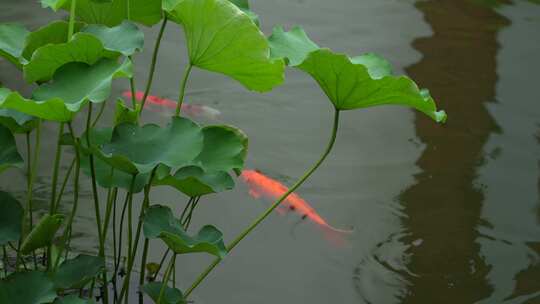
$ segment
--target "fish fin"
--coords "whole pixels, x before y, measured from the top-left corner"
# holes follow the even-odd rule
[[[348,244],[349,240],[348,240],[347,236],[351,234],[354,230],[348,230],[338,229],[333,227],[329,225],[319,225],[323,232],[324,237],[331,243],[336,247],[340,248],[344,247]]]

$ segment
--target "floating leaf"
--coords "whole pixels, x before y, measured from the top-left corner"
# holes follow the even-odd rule
[[[17,150],[15,139],[13,135],[7,127],[0,125],[0,173],[9,168],[14,167],[22,167],[24,162],[21,156]]]
[[[33,92],[33,99],[27,99],[23,97],[17,92],[13,92],[5,88],[0,88],[0,108],[10,109],[48,120],[63,122],[71,121],[84,105],[89,102],[97,103],[102,102],[108,98],[110,94],[113,79],[121,77],[131,77],[132,73],[132,65],[130,60],[126,58],[123,63],[119,63],[115,60],[105,58],[91,66],[79,62],[70,63],[60,68],[55,75],[54,82],[40,86]]]
[[[92,35],[87,33],[76,33],[70,41],[66,43],[52,44],[41,47],[34,52],[30,61],[23,67],[24,76],[28,83],[37,82],[44,82],[50,80],[58,69],[68,63],[73,62],[81,62],[91,66],[103,57],[108,54],[100,40]]]
[[[172,288],[168,286],[165,286],[164,293],[161,300],[161,304],[182,304],[187,303],[181,291],[175,288]],[[151,282],[146,284],[142,287],[142,291],[148,295],[155,303],[158,303],[160,293],[163,286],[163,282]]]
[[[420,90],[412,80],[405,76],[387,76],[377,79],[385,68],[379,68],[374,65],[367,67],[362,64],[354,64],[347,55],[333,53],[327,49],[321,49],[310,53],[306,59],[299,67],[314,78],[330,100],[338,110],[349,110],[387,104],[410,106],[424,113],[439,123],[446,121],[446,115],[444,111],[437,111],[435,103],[427,91]],[[378,77],[370,76],[370,70],[373,75]]]
[[[101,24],[109,26],[117,26],[125,20],[129,20],[149,26],[154,25],[162,19],[161,0],[113,0],[109,1],[83,0],[77,0],[76,5],[76,15],[78,19],[90,24]],[[55,11],[61,8],[69,11],[71,6],[71,0],[41,0],[42,7],[49,7]]]
[[[6,245],[9,242],[14,241],[18,241],[20,237],[21,233],[21,229],[23,217],[23,209],[19,202],[8,193],[6,192],[0,191],[0,224],[0,246]]]
[[[174,218],[172,211],[169,207],[157,205],[153,205],[148,210],[144,218],[144,233],[146,237],[151,239],[155,238],[159,238],[163,240],[171,250],[178,254],[198,252],[204,252],[223,258],[227,252],[223,240],[223,236],[221,232],[213,226],[208,225],[203,227],[196,236],[189,236],[183,229],[178,219]]]
[[[125,123],[115,127],[110,143],[103,144],[99,152],[96,148],[96,153],[116,169],[124,171],[131,174],[144,173],[150,172],[153,168],[160,164],[166,165],[170,167],[179,167],[187,165],[195,159],[202,149],[203,143],[203,133],[201,129],[197,124],[186,118],[174,117],[171,123],[163,128],[153,124],[148,124],[142,127],[134,124]]]
[[[0,55],[18,67],[18,68],[22,68],[21,58],[25,40],[29,32],[22,26],[18,24],[0,24]]]
[[[183,0],[168,12],[170,19],[183,25],[188,47],[189,58],[191,65],[207,70],[224,74],[238,81],[248,89],[263,92],[268,91],[284,81],[284,64],[282,60],[270,60],[268,42],[264,35],[245,13],[227,0]]]
[[[6,109],[0,109],[0,124],[6,127],[13,133],[27,133],[34,129],[37,125],[37,119],[34,117],[14,110]]]
[[[69,295],[62,298],[58,298],[52,303],[55,304],[93,304],[96,302],[90,299],[82,299],[77,296],[77,295]]]
[[[0,281],[0,303],[35,304],[50,303],[57,297],[53,287],[53,284],[44,272],[32,271],[30,272],[18,272],[11,275],[5,279]]]
[[[201,168],[194,166],[180,168],[174,175],[168,175],[168,174],[161,178],[157,178],[153,181],[153,185],[158,186],[170,186],[180,191],[190,197],[202,196],[208,194],[220,192],[234,188],[234,181],[228,173],[222,171],[220,172],[213,172],[207,173]]]
[[[40,28],[35,31],[28,34],[25,41],[25,45],[23,50],[22,55],[25,59],[30,60],[34,52],[41,47],[50,44],[61,44],[66,42],[68,37],[68,30],[69,26],[68,22],[61,20],[57,20],[59,21],[54,21]],[[83,25],[83,24],[77,21],[74,25],[74,32],[78,32]]]
[[[21,247],[21,251],[23,254],[27,254],[38,248],[44,247],[50,244],[56,233],[60,227],[64,219],[64,216],[60,214],[50,215],[48,214],[43,217],[33,229],[23,242]]]
[[[99,274],[105,269],[105,261],[103,257],[92,256],[81,254],[75,258],[67,261],[60,265],[56,272],[51,275],[52,280],[56,289],[71,289],[82,288],[86,283]]]
[[[286,33],[282,26],[278,26],[273,29],[272,35],[268,38],[270,49],[271,58],[284,58],[289,66],[297,66],[303,62],[310,52],[320,49],[320,47],[312,41],[301,27],[296,26]]]
[[[138,29],[138,28],[135,24],[128,21],[124,21],[119,25],[111,28],[101,25],[89,25],[81,30],[82,32],[89,33],[101,40],[105,49],[111,51],[119,52],[125,56],[129,56],[133,54],[137,51],[142,51],[144,44],[144,33]]]

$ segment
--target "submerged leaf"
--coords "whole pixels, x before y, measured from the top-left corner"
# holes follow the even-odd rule
[[[163,296],[161,300],[161,304],[182,304],[187,303],[181,291],[175,288],[172,288],[168,286],[165,286],[165,290]],[[160,293],[163,286],[163,282],[149,282],[142,287],[142,291],[148,295],[155,303],[158,303]]]
[[[338,110],[348,110],[388,104],[395,105],[402,105],[412,107],[422,112],[438,122],[443,122],[447,119],[444,111],[437,111],[435,103],[427,91],[422,90],[409,78],[405,76],[385,76],[381,78],[386,72],[382,61],[369,60],[368,68],[362,64],[356,64],[346,55],[334,53],[327,49],[322,49],[311,52],[299,68],[311,75],[317,82],[330,100]]]
[[[285,32],[284,27],[278,26],[273,29],[273,33],[268,39],[270,47],[271,58],[284,58],[289,66],[297,66],[301,64],[311,52],[320,49],[320,47],[312,41],[301,27],[295,26],[289,32]]]
[[[18,24],[0,24],[0,55],[15,65],[19,68],[23,67],[21,62],[25,39],[29,33],[24,27]]]
[[[23,209],[19,202],[8,193],[6,192],[0,191],[0,224],[0,246],[6,245],[8,242],[15,241],[19,240],[21,233],[21,229],[23,217]]]
[[[23,254],[27,254],[38,248],[44,247],[50,244],[61,225],[64,219],[64,216],[60,214],[50,215],[48,214],[43,217],[33,229],[23,242],[21,247],[21,251]]]
[[[170,186],[180,191],[190,197],[202,196],[208,194],[220,192],[234,188],[234,181],[228,173],[222,171],[218,172],[204,172],[204,170],[195,166],[188,166],[180,169],[173,175],[166,174],[165,176],[160,178],[158,177],[153,180],[153,185],[158,186]]]
[[[17,149],[15,139],[13,135],[9,129],[1,125],[0,126],[0,173],[9,168],[14,167],[21,167],[24,163],[22,158]]]
[[[183,0],[168,12],[170,19],[182,25],[185,33],[187,42],[190,64],[203,69],[224,74],[238,81],[250,90],[265,92],[282,83],[284,79],[284,64],[282,60],[270,60],[268,42],[264,35],[245,13],[227,0]]]
[[[203,227],[196,236],[189,236],[182,227],[178,219],[174,218],[173,214],[170,208],[165,206],[155,205],[149,208],[144,218],[144,233],[146,237],[151,239],[158,238],[162,239],[167,245],[172,250],[177,254],[181,254],[197,252],[205,252],[221,258],[225,256],[227,252],[223,240],[223,236],[221,232],[213,226],[208,225]]]
[[[17,272],[0,281],[0,303],[35,304],[50,303],[57,297],[53,287],[53,284],[44,272],[32,271],[30,272]]]
[[[128,21],[124,21],[119,25],[111,28],[101,25],[89,25],[81,30],[82,32],[89,33],[100,39],[103,45],[106,50],[118,52],[126,56],[132,55],[137,51],[142,51],[144,43],[144,33],[138,29],[138,28],[135,24]]]
[[[103,257],[91,256],[82,254],[73,259],[68,260],[59,266],[58,270],[51,275],[52,280],[56,289],[66,289],[81,288],[89,281],[102,272],[105,267],[105,261]]]
[[[48,44],[57,44],[66,43],[68,36],[68,30],[69,26],[68,22],[62,20],[58,20],[50,23],[42,27],[31,33],[26,37],[24,49],[22,55],[26,60],[30,60],[34,52],[39,48],[44,46]],[[83,25],[83,24],[77,21],[74,25],[74,32],[78,32]]]

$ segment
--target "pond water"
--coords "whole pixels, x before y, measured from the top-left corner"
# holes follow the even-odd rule
[[[327,162],[299,192],[334,227],[354,230],[341,245],[330,241],[315,224],[293,212],[283,215],[275,213],[237,248],[193,294],[194,303],[372,303],[377,304],[408,303],[421,304],[444,303],[540,303],[540,93],[537,73],[540,69],[540,6],[526,1],[507,2],[496,8],[471,0],[330,0],[255,0],[252,8],[261,15],[263,31],[270,34],[273,24],[302,25],[318,44],[351,54],[374,51],[391,60],[397,72],[408,74],[431,93],[450,116],[447,124],[440,127],[421,114],[400,107],[383,107],[344,113],[337,144]],[[309,76],[289,70],[286,84],[266,95],[251,94],[226,77],[196,70],[188,85],[188,102],[212,106],[223,114],[216,120],[199,120],[204,123],[226,123],[238,126],[250,136],[250,151],[247,165],[289,185],[316,160],[326,145],[332,119],[328,102]],[[195,215],[192,230],[209,223],[216,224],[230,241],[271,203],[250,197],[247,188],[239,179],[235,191],[203,198]],[[169,26],[163,40],[152,94],[174,99],[186,59],[183,35],[178,27]],[[34,29],[56,16],[40,8],[35,0],[1,0],[0,22],[19,21]],[[75,244],[80,251],[96,252],[90,182],[85,176]],[[177,260],[177,275],[182,288],[188,287],[212,258],[202,255],[189,255]],[[146,29],[145,53],[136,57],[136,80],[140,87],[144,84],[157,28]],[[46,209],[52,161],[41,162],[35,198],[38,208]],[[155,188],[151,202],[170,205],[179,212],[187,200],[166,188]],[[1,176],[1,187],[24,196],[25,176],[12,171]],[[0,62],[0,83],[25,91],[23,83],[6,62]],[[45,125],[44,157],[51,160],[57,127]],[[166,124],[168,112],[144,112],[144,121]],[[149,260],[158,262],[164,248],[155,241]],[[115,82],[114,96],[118,96],[129,87],[124,80]],[[110,121],[114,109],[111,103],[103,121]]]

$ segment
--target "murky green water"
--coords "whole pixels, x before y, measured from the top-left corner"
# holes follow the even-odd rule
[[[405,72],[431,91],[450,118],[446,126],[438,126],[423,116],[407,109],[388,107],[345,113],[336,147],[330,159],[299,193],[333,226],[356,229],[344,246],[335,246],[327,240],[316,226],[293,213],[283,216],[276,213],[236,249],[194,294],[195,303],[401,303],[422,304],[445,303],[540,303],[540,97],[538,72],[540,68],[540,7],[523,0],[494,9],[466,0],[399,1],[395,0],[267,0],[254,1],[254,10],[261,14],[264,31],[269,33],[273,24],[303,25],[319,44],[352,54],[370,51],[382,54],[394,64],[397,72]],[[236,83],[219,75],[196,71],[189,84],[188,99],[194,103],[210,105],[224,113],[218,121],[237,125],[249,133],[251,145],[248,167],[258,169],[286,183],[293,181],[319,156],[326,142],[331,122],[329,105],[320,91],[306,75],[290,70],[287,83],[270,94],[260,95],[246,92]],[[222,195],[205,198],[196,214],[194,229],[207,223],[213,223],[224,231],[229,241],[267,206],[268,202],[255,200],[247,194],[247,189],[239,180],[237,189]],[[172,26],[167,29],[160,56],[153,94],[174,98],[185,59],[182,31]],[[1,0],[0,21],[21,21],[33,29],[55,16],[41,9],[35,0]],[[79,213],[76,246],[82,251],[94,251],[97,245],[93,230],[94,222],[89,181],[85,179],[83,186],[85,197]],[[177,265],[178,278],[183,287],[188,286],[211,259],[202,255],[181,257]],[[137,58],[137,83],[144,83],[156,29],[147,30],[146,52]],[[186,201],[171,190],[157,188],[152,195],[152,203],[168,203],[179,211]],[[36,204],[46,206],[51,162],[42,162]],[[23,174],[12,172],[0,176],[2,188],[23,193],[25,183]],[[13,88],[23,89],[23,82],[6,62],[0,62],[0,81]],[[56,128],[47,124],[44,156],[52,157]],[[146,111],[144,121],[166,123],[166,116]],[[160,258],[163,247],[156,242],[150,258],[155,262]],[[127,83],[116,82],[115,94],[119,96],[127,87]],[[104,119],[112,117],[112,107]]]

